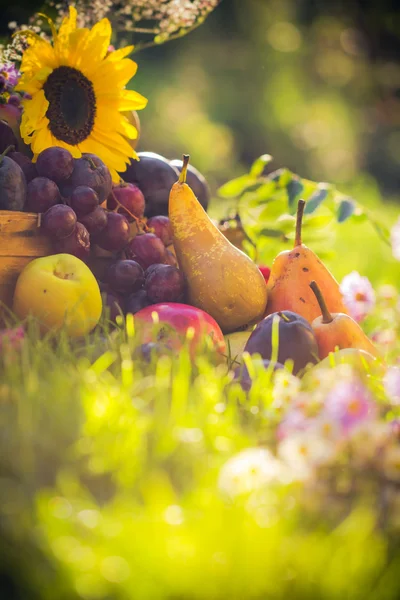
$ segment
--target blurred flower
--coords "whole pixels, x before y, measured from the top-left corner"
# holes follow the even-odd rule
[[[335,445],[332,441],[320,435],[319,432],[307,429],[307,430],[295,433],[287,437],[281,441],[278,447],[278,454],[280,459],[286,463],[291,470],[293,479],[309,479],[312,474],[313,468],[319,466],[328,461],[334,456],[336,450]]]
[[[324,414],[329,415],[339,423],[345,432],[347,432],[359,424],[373,417],[376,413],[376,407],[368,389],[358,380],[351,381],[340,381],[328,394],[325,401]]]
[[[242,494],[246,494],[261,488],[267,484],[280,479],[281,466],[279,462],[272,454],[269,450],[262,448],[250,448],[242,451],[235,455],[225,463],[221,469],[218,481],[218,488],[224,493],[232,497]]]
[[[0,352],[5,354],[9,350],[19,350],[24,342],[25,334],[24,330],[22,326],[17,327],[12,329],[5,329],[0,332]]]
[[[289,411],[279,425],[277,431],[277,436],[278,440],[282,440],[289,435],[295,432],[302,431],[306,430],[309,427],[310,423],[304,412],[298,409],[294,409]]]
[[[356,271],[354,271],[344,277],[340,286],[340,290],[342,294],[344,303],[348,309],[351,317],[358,322],[363,320],[375,306],[375,293],[371,284],[367,277],[362,276]]]
[[[275,372],[273,391],[273,402],[274,408],[279,408],[288,403],[298,394],[300,387],[300,379],[290,373],[285,369],[281,369]]]
[[[384,376],[383,381],[385,392],[391,402],[396,405],[400,404],[400,368],[393,366],[388,368]]]
[[[397,221],[393,227],[392,226],[391,234],[392,252],[394,257],[398,260],[400,260],[400,216]]]

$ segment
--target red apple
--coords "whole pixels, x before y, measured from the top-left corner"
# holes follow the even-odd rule
[[[178,350],[183,346],[186,336],[187,331],[191,326],[194,330],[194,336],[190,345],[191,354],[194,355],[203,342],[205,337],[210,337],[217,352],[221,354],[226,354],[226,346],[223,334],[217,322],[208,314],[202,310],[189,305],[178,303],[159,303],[144,308],[134,315],[135,325],[138,331],[142,343],[146,343],[154,341],[154,326],[153,313],[157,312],[159,322],[161,326],[157,337],[173,349]]]
[[[271,269],[267,266],[261,265],[258,265],[259,269],[261,272],[264,278],[267,284],[270,276]]]

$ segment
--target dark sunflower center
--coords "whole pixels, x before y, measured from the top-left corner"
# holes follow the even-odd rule
[[[45,96],[49,103],[46,116],[49,120],[49,129],[55,137],[71,145],[75,145],[85,140],[90,134],[93,128],[96,112],[96,100],[92,83],[78,70],[71,67],[62,66],[55,69],[49,76],[43,88]]]

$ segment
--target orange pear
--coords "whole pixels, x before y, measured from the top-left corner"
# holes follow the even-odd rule
[[[169,199],[169,216],[172,228],[174,246],[179,266],[186,278],[189,303],[209,313],[217,322],[224,333],[233,332],[244,326],[258,322],[264,316],[267,300],[267,287],[262,274],[255,263],[243,252],[231,244],[211,220],[191,189],[185,182],[189,156],[184,156],[183,165],[179,179],[172,187]]]
[[[319,305],[309,285],[312,280],[316,280],[324,295],[327,305],[332,312],[347,313],[337,281],[314,252],[302,243],[301,235],[302,221],[305,204],[305,200],[299,200],[297,214],[294,249],[281,252],[275,259],[272,265],[270,277],[268,283],[268,299],[267,314],[287,310],[292,311],[302,316],[311,323],[320,313]]]
[[[319,305],[321,314],[312,322],[312,326],[319,348],[319,353],[321,360],[328,356],[330,352],[334,352],[336,348],[343,349],[353,348],[365,351],[375,357],[379,356],[378,351],[363,331],[356,321],[352,319],[349,315],[341,313],[331,313],[328,309],[323,295],[317,283],[312,280],[310,287]]]

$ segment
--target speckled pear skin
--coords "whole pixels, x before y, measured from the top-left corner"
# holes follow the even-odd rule
[[[379,353],[373,344],[365,334],[356,321],[346,314],[331,313],[332,321],[324,324],[322,315],[318,317],[313,321],[312,326],[318,345],[321,360],[329,355],[330,352],[334,352],[336,347],[340,349],[346,349],[350,348],[363,350],[375,357],[379,357]]]
[[[281,252],[275,259],[272,265],[270,276],[267,286],[268,290],[268,297],[267,314],[287,310],[292,311],[302,316],[311,324],[321,313],[318,302],[310,286],[311,281],[316,281],[326,301],[328,308],[331,312],[349,314],[344,304],[338,283],[331,273],[325,266],[314,252],[301,242],[301,230],[302,218],[305,202],[300,199],[298,210],[296,229],[296,239],[294,249]]]
[[[217,322],[224,333],[230,333],[245,325],[258,322],[264,315],[267,302],[267,289],[265,281],[259,269],[249,257],[230,243],[212,222],[189,186],[181,180],[172,186],[169,201],[169,216],[172,226],[173,242],[179,266],[187,279],[188,302],[210,314]]]

